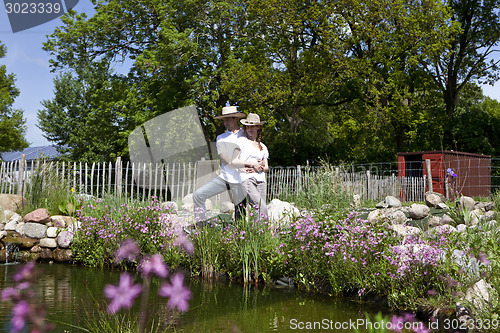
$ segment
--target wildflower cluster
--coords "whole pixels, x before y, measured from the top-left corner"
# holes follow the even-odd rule
[[[89,266],[103,266],[112,262],[113,253],[117,250],[117,246],[127,237],[135,240],[143,253],[149,254],[161,252],[174,245],[174,239],[181,244],[187,244],[182,238],[184,234],[179,231],[184,226],[175,214],[170,213],[169,208],[161,208],[156,198],[145,204],[138,202],[124,203],[117,207],[102,202],[90,203],[82,207],[78,212],[78,219],[81,223],[79,234],[76,238],[73,247],[76,259]]]

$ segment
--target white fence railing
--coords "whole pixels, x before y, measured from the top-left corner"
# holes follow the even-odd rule
[[[108,193],[132,199],[143,200],[155,196],[161,201],[178,200],[191,193],[217,174],[220,170],[219,161],[201,161],[194,163],[153,164],[149,163],[123,163],[119,157],[115,163],[88,163],[60,162],[40,160],[27,162],[23,159],[18,161],[0,163],[0,193],[26,195],[35,182],[50,183],[50,179],[58,181],[60,186],[68,190],[72,188],[78,193],[101,197]],[[332,172],[341,182],[344,189],[351,193],[360,195],[363,200],[383,200],[388,194],[397,197],[404,201],[423,201],[426,181],[424,177],[414,177],[398,178],[394,173],[382,176],[366,172],[351,172],[343,168],[334,168]],[[303,166],[294,167],[272,167],[267,175],[268,189],[268,201],[274,198],[283,198],[292,191],[298,193],[312,185],[311,182],[317,169]],[[222,200],[228,200],[230,194],[224,193],[215,198],[215,205]]]

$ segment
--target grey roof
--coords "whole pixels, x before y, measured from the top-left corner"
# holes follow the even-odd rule
[[[34,160],[42,155],[47,158],[52,159],[58,157],[62,155],[57,149],[58,146],[54,145],[50,145],[46,146],[41,146],[25,148],[24,150],[11,152],[0,153],[1,159],[4,161],[12,161],[21,160],[22,154],[26,154],[26,161]]]

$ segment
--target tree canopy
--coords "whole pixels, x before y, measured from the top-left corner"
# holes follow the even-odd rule
[[[15,76],[12,74],[8,74],[5,65],[0,65],[0,152],[5,152],[15,150],[19,150],[28,147],[29,145],[25,138],[26,128],[26,121],[23,117],[23,111],[12,107],[15,99],[20,93],[15,84]],[[0,43],[0,59],[6,56],[6,47]]]
[[[477,132],[489,145],[470,144],[472,137],[456,135],[459,125],[469,117],[493,124],[498,117],[498,106],[483,97],[468,94],[477,90],[476,82],[493,82],[499,73],[496,63],[487,63],[499,42],[498,30],[499,13],[494,1],[386,0],[297,1],[253,0],[242,1],[176,0],[94,0],[95,15],[91,17],[70,10],[63,18],[63,24],[50,35],[44,47],[52,56],[51,67],[61,73],[55,82],[56,94],[54,100],[43,102],[44,109],[39,111],[40,126],[49,140],[69,146],[73,158],[106,159],[128,155],[126,138],[132,130],[146,121],[171,110],[191,104],[196,104],[206,138],[212,141],[223,129],[222,123],[213,119],[226,104],[238,105],[241,111],[258,113],[266,122],[263,131],[263,140],[271,151],[271,165],[288,165],[314,163],[319,160],[358,162],[394,160],[398,151],[468,148],[470,152],[496,154],[496,136]],[[129,72],[123,75],[113,73],[112,67],[121,62],[131,66]]]

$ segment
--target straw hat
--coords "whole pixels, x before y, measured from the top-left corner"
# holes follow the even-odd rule
[[[261,123],[260,119],[259,115],[258,115],[254,113],[249,113],[246,119],[243,119],[239,121],[244,125],[249,126],[261,125],[265,123],[265,121],[262,121]]]
[[[230,117],[236,117],[241,118],[245,117],[245,113],[241,112],[238,111],[236,106],[228,106],[222,108],[222,114],[219,116],[213,117],[216,119],[220,119]]]

